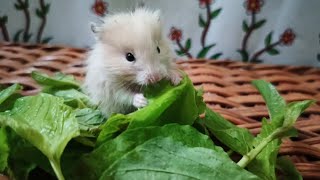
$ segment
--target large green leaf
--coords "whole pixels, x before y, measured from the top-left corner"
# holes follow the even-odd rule
[[[99,133],[95,131],[99,128],[100,125],[104,123],[106,119],[105,118],[102,114],[101,111],[89,108],[86,108],[82,109],[77,109],[75,110],[76,118],[78,122],[81,133],[83,134],[83,133],[91,135],[95,137],[95,136]]]
[[[205,126],[207,127],[212,134],[224,144],[234,151],[239,153],[240,154],[244,155],[250,151],[253,147],[253,142],[254,138],[252,134],[246,129],[242,128],[240,128],[231,123],[222,117],[222,116],[208,108],[206,110],[204,121]]]
[[[51,164],[59,179],[63,179],[60,167],[60,158],[65,147],[70,140],[70,139],[79,135],[79,131],[78,124],[72,109],[64,104],[62,98],[56,97],[46,94],[41,93],[40,95],[34,96],[24,97],[17,100],[12,110],[1,114],[0,117],[0,121],[14,130],[17,134],[26,139],[48,157]]]
[[[259,179],[259,178],[241,168],[232,162],[224,151],[219,148],[210,149],[201,147],[191,147],[181,142],[173,140],[171,137],[166,138],[158,137],[150,140],[139,146],[138,146],[124,156],[120,157],[112,166],[105,170],[100,179],[137,179],[135,180],[144,179],[230,179],[235,177],[238,179]]]
[[[282,125],[286,106],[286,102],[285,101],[280,95],[276,89],[272,84],[267,82],[263,80],[254,80],[252,83],[258,90],[264,99],[268,108],[269,113],[271,121],[273,121],[277,124],[274,124],[278,127]]]
[[[82,161],[78,165],[77,171],[75,173],[76,179],[98,179],[106,171],[111,167],[115,166],[130,156],[131,152],[136,151],[139,146],[142,145],[148,141],[157,137],[170,137],[176,144],[181,143],[185,145],[186,147],[176,147],[172,146],[175,149],[181,152],[185,152],[187,146],[188,147],[201,147],[213,153],[209,156],[203,156],[204,159],[197,157],[198,161],[195,162],[201,162],[208,158],[218,156],[224,158],[226,164],[231,163],[232,168],[231,173],[233,170],[238,171],[238,167],[233,165],[233,163],[227,156],[220,147],[215,147],[209,137],[202,134],[192,127],[187,125],[169,124],[162,127],[151,127],[139,128],[127,130],[120,135],[113,139],[106,141],[91,153],[83,157]],[[189,170],[184,167],[191,161],[187,161],[186,164],[176,164],[181,169]],[[164,155],[163,159],[157,159],[160,161],[173,161]],[[145,163],[142,161],[136,163],[137,167]],[[168,163],[164,170],[170,170],[171,168]],[[210,174],[214,175],[215,168],[210,170]],[[170,148],[171,145],[163,145],[164,148]],[[172,168],[172,173],[177,172],[179,171]],[[213,156],[214,152],[218,152],[219,153]],[[202,168],[206,167],[199,167],[199,171]],[[208,161],[210,162],[214,164],[214,161]],[[89,171],[91,173],[86,173],[85,171]],[[153,154],[157,154],[157,152],[153,152]],[[194,158],[197,156],[191,157],[188,158]],[[173,168],[175,165],[172,165]],[[250,178],[250,174],[248,174]]]
[[[48,89],[47,88],[46,93],[51,94],[58,97],[62,97],[64,99],[64,103],[74,108],[81,108],[94,107],[90,102],[89,96],[75,89],[70,89],[62,90],[58,88],[50,88],[50,90]]]

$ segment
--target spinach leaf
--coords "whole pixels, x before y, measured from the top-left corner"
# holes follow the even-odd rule
[[[39,149],[42,153],[46,155],[58,178],[63,180],[63,177],[60,166],[60,158],[63,151],[70,139],[79,135],[79,130],[76,118],[71,108],[63,104],[63,99],[61,98],[52,96],[48,94],[40,93],[39,95],[35,96],[24,97],[17,100],[12,110],[0,114],[0,122],[12,128],[17,134],[26,139],[32,144]]]
[[[253,147],[253,143],[254,137],[247,129],[241,128],[238,127],[233,124],[222,117],[222,116],[208,108],[206,110],[204,121],[203,119],[205,125],[214,136],[227,146],[234,151],[239,153],[239,154],[243,155],[249,152]]]
[[[176,141],[171,137],[163,138],[165,137],[156,137],[136,147],[118,160],[107,169],[103,173],[99,179],[180,179],[230,179],[235,177],[238,179],[259,179],[259,178],[241,168],[231,161],[226,153],[222,149],[218,148],[211,149],[200,147],[190,147],[182,142]]]
[[[9,149],[5,127],[0,127],[0,173],[5,171],[4,170],[7,168],[8,163]]]
[[[168,144],[163,144],[164,149],[168,148],[168,152],[174,149],[178,151],[177,156],[183,154],[188,148],[195,147],[201,147],[205,151],[195,152],[194,157],[190,154],[179,160],[184,161],[184,158],[189,158],[189,161],[185,163],[191,163],[191,160],[195,162],[194,166],[205,163],[206,164],[210,162],[210,164],[201,166],[193,173],[197,173],[198,171],[205,172],[206,176],[202,177],[210,176],[210,174],[220,174],[218,168],[216,173],[214,168],[209,171],[206,166],[211,167],[214,161],[208,161],[204,160],[212,158],[215,159],[219,156],[218,164],[222,163],[222,170],[225,166],[231,173],[240,171],[248,177],[256,177],[251,174],[241,170],[236,166],[233,163],[225,152],[220,147],[214,146],[209,137],[202,134],[192,127],[187,125],[169,124],[161,127],[157,126],[145,127],[126,130],[120,135],[113,139],[106,141],[89,154],[84,156],[78,164],[74,174],[76,179],[95,179],[104,178],[102,175],[108,172],[121,170],[122,166],[130,167],[122,164],[127,158],[131,156],[131,152],[139,150],[139,147],[144,147],[147,142],[155,140],[158,143],[154,138],[161,137],[169,137],[171,142]],[[167,163],[168,166],[163,166],[162,172],[164,172],[172,169],[172,174],[177,174],[184,169],[186,171],[191,171],[184,167],[188,164],[179,163],[175,165]],[[168,153],[161,161],[170,162],[168,161],[176,162],[171,159],[172,154]],[[146,162],[142,161],[140,162],[136,162],[136,167],[143,166]],[[206,156],[200,158],[201,154],[207,151]],[[180,144],[178,143],[184,144],[176,147],[174,144]],[[151,154],[147,153],[146,156],[152,156]],[[159,154],[156,150],[153,154]],[[121,165],[120,169],[115,168]],[[156,149],[162,152],[161,149]],[[91,173],[86,173],[87,170]],[[160,161],[159,157],[156,158]],[[179,169],[174,169],[173,167],[177,168]],[[141,176],[137,176],[138,179]]]
[[[43,73],[35,71],[33,71],[31,75],[34,80],[38,83],[44,87],[44,91],[49,91],[50,88],[55,88],[59,87],[61,89],[75,88],[76,89],[80,87],[80,84],[75,80],[73,76],[60,73],[56,73],[53,77],[49,77],[49,76]]]
[[[16,99],[17,99],[23,96],[17,93],[18,91],[22,89],[22,85],[21,87],[19,84],[15,84],[5,89],[0,92],[0,112],[10,109],[11,109]]]

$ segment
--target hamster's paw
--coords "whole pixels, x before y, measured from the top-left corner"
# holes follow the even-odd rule
[[[171,74],[170,78],[171,82],[174,86],[176,86],[181,82],[182,78],[181,74],[177,71],[175,71]]]
[[[148,102],[147,99],[142,95],[144,94],[138,93],[140,94],[135,94],[133,98],[133,106],[137,108],[141,108],[147,106]]]

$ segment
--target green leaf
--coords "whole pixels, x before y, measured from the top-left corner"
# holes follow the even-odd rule
[[[46,4],[44,7],[44,13],[45,15],[48,14],[48,13],[50,9],[50,4]]]
[[[277,127],[281,127],[283,122],[284,112],[285,114],[286,103],[285,101],[280,95],[276,89],[272,84],[267,82],[263,80],[254,80],[252,83],[258,90],[262,96],[265,101],[268,108],[269,113],[271,121],[273,121]]]
[[[246,50],[237,50],[238,54],[239,52],[242,57],[242,61],[244,62],[248,62],[249,58],[249,54],[248,53]]]
[[[85,108],[89,107],[94,108],[96,107],[90,103],[90,98],[85,94],[77,90],[73,89],[67,89],[65,90],[61,88],[48,88],[48,87],[42,90],[45,92],[51,94],[58,97],[62,97],[64,99],[64,103],[74,108]]]
[[[216,60],[217,58],[218,60],[220,56],[224,54],[220,52],[221,53],[217,53],[211,56],[210,59]]]
[[[43,18],[44,16],[42,11],[38,8],[36,10],[36,14],[39,18]]]
[[[5,15],[1,17],[0,18],[0,24],[6,24],[8,21],[8,17],[9,16]]]
[[[189,37],[186,42],[185,47],[186,51],[189,51],[191,47],[191,40]]]
[[[257,177],[242,169],[236,165],[231,161],[223,150],[219,149],[208,149],[200,147],[190,147],[179,142],[174,141],[172,138],[167,138],[159,137],[150,140],[139,146],[121,158],[105,171],[104,172],[100,179],[132,179],[133,176],[136,179],[228,179],[232,177],[236,177],[240,179],[258,179]]]
[[[31,75],[34,80],[41,85],[46,86],[53,87],[57,87],[66,89],[71,88],[78,88],[80,87],[79,83],[75,80],[73,76],[67,75],[60,73],[55,74],[53,77],[49,77],[49,76],[43,73],[39,72],[33,71]]]
[[[175,50],[176,54],[180,56],[183,56],[185,53],[183,51],[179,50]]]
[[[286,108],[283,125],[283,127],[288,127],[288,128],[292,127],[298,118],[309,106],[315,102],[316,101],[310,100],[304,100],[306,101],[293,102],[288,104]]]
[[[9,149],[5,127],[0,127],[0,173],[5,172],[3,171],[7,168],[8,164],[9,150]]]
[[[50,42],[53,38],[54,37],[47,37],[43,39],[42,39],[41,43],[44,43],[45,44]]]
[[[22,86],[18,85],[20,84],[15,84],[13,85],[12,85],[9,87],[5,89],[0,92],[0,105],[11,96],[16,93],[23,88],[22,87]]]
[[[301,175],[295,167],[293,163],[289,159],[288,157],[282,156],[277,159],[276,168],[282,173],[276,178],[284,180],[301,180],[303,179]]]
[[[211,20],[217,17],[220,13],[222,9],[223,8],[218,8],[220,9],[217,9],[212,12],[211,11],[210,18]]]
[[[222,117],[222,116],[208,108],[207,107],[204,120],[204,124],[214,136],[218,139],[224,144],[234,151],[237,152],[242,155],[247,154],[253,147],[253,142],[254,138],[252,134],[246,129],[242,128],[240,128],[231,123]]]
[[[18,42],[20,40],[20,36],[24,30],[22,29],[19,30],[15,33],[14,38],[13,37],[14,42]]]
[[[263,26],[266,22],[266,20],[264,19],[262,20],[261,20],[254,24],[254,29],[258,29]]]
[[[75,112],[77,121],[78,121],[80,131],[87,133],[85,134],[89,134],[93,135],[93,137],[97,136],[98,134],[99,133],[95,132],[98,128],[99,126],[105,122],[105,118],[99,110],[95,110],[90,108],[86,108],[82,109],[77,109]]]
[[[23,40],[24,42],[28,42],[32,36],[32,33],[28,34],[27,34],[23,36]]]
[[[47,156],[55,172],[59,179],[63,179],[60,164],[60,158],[65,147],[70,140],[70,139],[79,135],[79,130],[76,118],[71,108],[63,104],[63,99],[46,94],[41,94],[34,96],[24,97],[17,100],[12,110],[5,112],[0,115],[0,121],[14,130],[17,134],[26,139],[43,153]]]
[[[213,47],[217,44],[212,44],[210,45],[205,47],[198,53],[197,58],[204,58],[212,47]]]
[[[267,50],[267,53],[271,55],[278,55],[280,53],[279,50],[278,50],[274,48]]]
[[[23,5],[19,3],[14,3],[14,6],[16,10],[23,10]]]
[[[113,176],[113,173],[132,167],[131,164],[133,163],[135,167],[141,169],[138,173],[140,172],[146,175],[143,179],[159,179],[157,172],[165,172],[170,170],[172,178],[182,178],[181,174],[192,173],[191,177],[202,176],[197,179],[209,179],[204,177],[220,176],[231,173],[236,176],[246,175],[246,178],[256,178],[253,175],[243,170],[234,164],[220,147],[215,147],[209,137],[200,133],[195,129],[187,125],[169,124],[162,127],[149,127],[132,129],[126,131],[114,139],[105,142],[88,155],[83,157],[78,164],[75,173],[75,179],[105,179],[104,177],[109,175]],[[130,163],[125,163],[138,156],[142,158]],[[119,172],[116,174],[122,177],[126,176],[135,171],[129,171],[121,176]],[[139,174],[133,175],[131,174],[131,178],[141,179]],[[167,179],[165,174],[161,174],[162,179]],[[151,169],[156,169],[159,171],[153,172]],[[134,153],[140,153],[135,157]],[[91,172],[87,174],[84,170]],[[145,171],[151,174],[145,174]],[[192,167],[190,172],[189,166]],[[146,170],[147,166],[150,171]],[[152,146],[155,145],[160,148]],[[156,161],[159,163],[152,163]],[[162,164],[164,166],[157,166]],[[220,173],[226,171],[226,173]]]
[[[198,22],[200,27],[202,27],[202,28],[206,26],[207,23],[206,23],[201,14],[199,14],[199,22]]]
[[[263,149],[254,159],[248,166],[248,170],[258,176],[262,179],[276,179],[275,169],[276,165],[276,161],[281,142],[280,139],[276,138],[275,139],[268,143]],[[256,147],[261,143],[267,139],[264,139],[274,132],[278,128],[272,124],[268,123],[266,119],[262,119],[262,129],[260,134],[255,138],[254,143],[255,147]]]
[[[248,24],[247,24],[246,20],[243,20],[242,24],[242,28],[244,32],[248,32],[249,28]]]
[[[265,41],[265,46],[267,47],[271,44],[273,32],[272,31],[266,36]]]

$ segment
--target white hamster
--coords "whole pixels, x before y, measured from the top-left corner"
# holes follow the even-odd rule
[[[147,99],[143,96],[142,87],[151,84],[155,83],[164,78],[170,80],[173,85],[178,85],[182,78],[173,60],[173,53],[166,37],[162,33],[162,25],[160,19],[160,11],[154,11],[143,8],[139,8],[131,12],[114,14],[105,16],[103,23],[100,27],[93,27],[97,41],[93,48],[88,54],[85,81],[83,86],[84,90],[89,96],[94,104],[97,104],[103,113],[108,116],[114,113],[129,113],[148,104]]]

